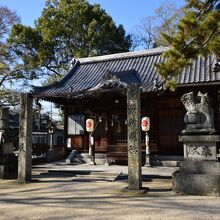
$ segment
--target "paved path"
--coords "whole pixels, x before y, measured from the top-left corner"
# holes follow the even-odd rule
[[[184,196],[174,195],[171,190],[171,182],[170,175],[176,169],[163,167],[153,168],[144,168],[143,173],[146,178],[142,185],[149,187],[150,191],[146,194],[124,193],[121,189],[127,186],[126,179],[119,181],[112,182],[115,173],[122,172],[126,173],[127,168],[119,166],[111,166],[106,168],[99,166],[94,167],[82,165],[80,166],[61,166],[62,162],[53,164],[42,165],[37,168],[33,169],[33,182],[29,184],[20,184],[10,181],[0,181],[0,219],[25,219],[84,219],[91,220],[95,219],[100,220],[105,219],[109,220],[120,219],[148,219],[188,219],[220,219],[220,197]],[[92,173],[85,175],[77,171],[86,169],[92,171],[100,171],[97,173]],[[61,172],[53,172],[47,173],[47,169],[57,171],[58,168]],[[109,173],[105,176],[101,171]]]

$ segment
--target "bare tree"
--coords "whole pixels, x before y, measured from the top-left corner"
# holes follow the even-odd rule
[[[155,21],[156,21],[155,16],[150,16],[145,18],[139,23],[141,24],[136,25],[134,29],[134,33],[132,35],[133,39],[133,43],[134,47],[143,47],[146,49],[152,48],[156,46],[155,43],[156,43],[157,33]]]
[[[177,25],[179,20],[182,15],[182,10],[177,8],[174,2],[170,1],[165,1],[160,7],[155,10],[155,16],[149,16],[141,20],[140,24],[136,25],[132,34],[133,40],[133,47],[137,49],[138,48],[143,48],[147,49],[152,48],[159,46],[166,46],[168,45],[164,38],[162,37],[161,33],[163,33],[168,34],[172,36],[175,32],[177,28]]]
[[[11,11],[9,8],[2,6],[0,6],[0,41],[1,43],[10,32],[13,25],[20,22],[20,18],[17,16],[16,12]]]

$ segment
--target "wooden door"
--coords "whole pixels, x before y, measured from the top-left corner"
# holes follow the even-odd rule
[[[158,103],[158,137],[157,137],[159,145],[159,154],[166,155],[182,155],[183,153],[183,148],[182,144],[178,140],[178,135],[180,135],[184,127],[183,116],[184,118],[184,109],[182,103],[176,99],[170,99],[168,100],[160,100]]]

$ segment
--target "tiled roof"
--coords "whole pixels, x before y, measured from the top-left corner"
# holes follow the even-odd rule
[[[148,92],[153,91],[155,84],[160,85],[162,81],[158,74],[157,75],[155,64],[164,61],[162,54],[168,48],[158,48],[139,52],[132,52],[109,55],[90,58],[85,58],[79,59],[70,71],[63,79],[56,83],[48,86],[40,87],[34,87],[34,95],[42,96],[48,96],[58,94],[75,94],[90,90],[98,85],[108,72],[118,74],[119,78],[123,78],[123,81],[131,82],[137,80],[139,80],[142,87],[142,91]],[[178,86],[192,84],[203,83],[220,82],[220,72],[213,72],[214,66],[217,61],[214,55],[210,55],[206,57],[198,57],[191,66],[185,68],[182,73],[178,76],[177,81]],[[131,74],[132,70],[135,74]]]

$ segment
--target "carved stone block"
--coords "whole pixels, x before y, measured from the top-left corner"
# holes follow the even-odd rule
[[[220,139],[218,135],[181,135],[183,136],[179,136],[179,141],[183,142],[184,150],[184,158],[187,160],[211,160],[216,161],[217,159],[217,149],[216,144],[219,140]]]
[[[203,160],[214,160],[214,162],[217,158],[216,150],[216,146],[215,145],[206,143],[207,144],[196,143],[192,143],[194,144],[184,144],[184,158],[188,159]]]

